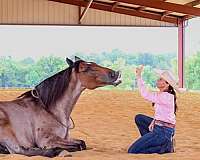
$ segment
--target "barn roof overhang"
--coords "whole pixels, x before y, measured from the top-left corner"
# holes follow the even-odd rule
[[[82,7],[88,7],[95,9],[122,14],[139,17],[155,20],[162,21],[170,23],[177,24],[179,23],[179,21],[187,20],[191,18],[200,16],[200,0],[192,0],[194,1],[188,0],[181,0],[183,1],[177,0],[176,1],[170,0],[169,1],[163,0],[48,0],[51,1],[74,5]]]

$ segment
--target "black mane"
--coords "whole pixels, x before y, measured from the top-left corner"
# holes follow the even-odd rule
[[[63,94],[66,89],[68,88],[71,77],[72,69],[75,68],[75,71],[78,72],[78,68],[81,61],[78,61],[74,63],[74,65],[67,68],[46,79],[36,86],[35,85],[35,89],[33,90],[28,91],[19,96],[20,97],[33,97],[35,101],[39,100],[42,102],[43,106],[47,111],[49,107],[49,106],[56,102],[56,100],[60,98]]]

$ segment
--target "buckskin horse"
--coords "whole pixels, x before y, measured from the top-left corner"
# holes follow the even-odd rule
[[[94,89],[98,87],[102,87],[108,85],[112,85],[117,86],[121,81],[119,72],[100,66],[93,62],[87,62],[75,56],[75,62],[67,58],[66,60],[69,66],[69,67],[44,80],[33,89],[26,92],[21,95],[14,100],[10,101],[0,101],[0,153],[9,153],[20,154],[28,156],[34,156],[38,155],[42,156],[53,157],[57,155],[63,150],[71,152],[72,151],[78,151],[86,149],[86,143],[82,140],[73,139],[69,137],[70,115],[81,93],[86,89]]]

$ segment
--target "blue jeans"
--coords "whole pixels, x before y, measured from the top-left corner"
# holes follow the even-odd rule
[[[170,153],[172,150],[172,138],[175,132],[175,130],[171,128],[155,125],[153,130],[151,133],[148,128],[153,118],[141,114],[137,114],[135,118],[135,122],[138,128],[141,135],[141,137],[132,144],[128,150],[128,153],[132,153],[137,154],[141,153],[145,154],[156,153],[162,154],[163,153]]]

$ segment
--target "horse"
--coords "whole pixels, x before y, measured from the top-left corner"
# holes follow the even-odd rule
[[[69,137],[70,115],[78,99],[83,91],[87,89],[91,90],[108,85],[112,85],[116,86],[121,83],[121,76],[120,72],[98,65],[93,62],[88,62],[83,60],[78,57],[75,57],[75,62],[68,58],[65,59],[69,66],[65,69],[46,79],[34,87],[34,89],[27,91],[11,101],[0,101],[0,153],[9,154],[20,154],[28,156],[39,156],[54,157],[61,153],[61,151],[66,151],[70,152],[79,151],[87,149],[85,140],[73,139]]]

